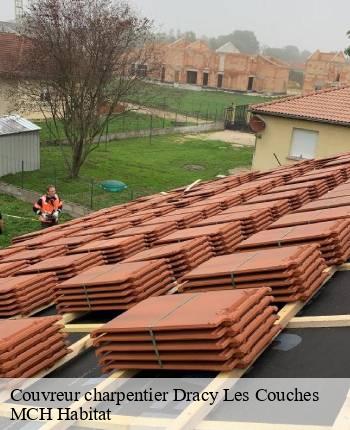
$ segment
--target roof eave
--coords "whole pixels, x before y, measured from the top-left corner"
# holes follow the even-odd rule
[[[249,111],[256,114],[285,118],[290,119],[294,119],[312,122],[315,122],[327,124],[331,124],[340,125],[346,127],[350,127],[350,122],[346,122],[334,120],[330,120],[314,117],[309,117],[300,115],[296,115],[283,113],[268,112],[259,110],[255,110],[253,109]]]

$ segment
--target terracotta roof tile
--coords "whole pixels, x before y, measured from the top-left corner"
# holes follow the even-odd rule
[[[333,123],[345,125],[350,125],[350,86],[340,88],[328,89],[301,96],[284,98],[268,103],[255,105],[251,107],[251,112],[291,118],[297,118],[319,122]]]

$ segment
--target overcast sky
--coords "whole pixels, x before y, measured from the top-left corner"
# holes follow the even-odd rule
[[[302,49],[314,50],[318,48],[322,50],[342,50],[347,44],[346,33],[350,28],[350,0],[203,0],[130,0],[144,15],[154,19],[155,25],[165,31],[171,29],[184,31],[193,30],[200,36],[204,34],[210,36],[229,33],[237,29],[251,30],[255,32],[257,37],[261,44],[276,47],[281,47],[287,45],[296,45]],[[0,20],[14,19],[14,0],[0,0]]]

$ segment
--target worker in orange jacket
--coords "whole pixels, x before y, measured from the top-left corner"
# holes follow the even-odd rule
[[[38,215],[41,222],[43,228],[51,227],[58,224],[58,219],[63,207],[63,204],[56,192],[55,186],[51,185],[47,187],[46,194],[41,197],[33,206],[33,211]]]

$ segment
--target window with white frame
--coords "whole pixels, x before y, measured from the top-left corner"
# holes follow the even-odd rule
[[[310,159],[314,158],[316,153],[316,149],[319,137],[319,133],[316,131],[314,131],[303,129],[294,128],[293,131],[289,157],[293,157],[305,159]]]

